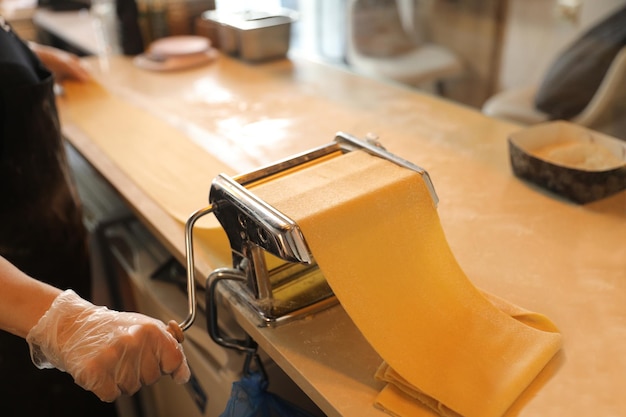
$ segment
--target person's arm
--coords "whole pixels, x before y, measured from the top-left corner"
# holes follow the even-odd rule
[[[30,347],[33,363],[40,368],[55,368],[70,373],[78,385],[93,392],[103,401],[112,401],[122,394],[133,394],[143,385],[149,385],[157,381],[163,374],[170,374],[176,383],[184,383],[190,378],[190,372],[182,348],[177,338],[182,338],[182,333],[176,324],[170,324],[171,330],[162,322],[138,313],[119,312],[91,304],[70,290],[63,291],[31,278],[16,268],[4,258],[0,258],[0,328],[26,339]]]
[[[82,64],[78,56],[72,53],[61,50],[57,48],[43,45],[32,42],[28,42],[29,47],[49,70],[54,73],[56,78],[60,80],[67,78],[82,81],[87,81],[92,77]]]
[[[2,290],[0,294],[0,329],[24,338],[49,308],[56,297],[60,294],[61,290],[44,283],[28,277],[5,259],[0,256],[0,286]]]

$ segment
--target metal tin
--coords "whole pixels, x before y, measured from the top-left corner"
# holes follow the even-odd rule
[[[281,58],[285,57],[289,49],[290,43],[291,24],[295,19],[294,12],[281,8],[281,12],[273,13],[258,11],[247,11],[235,13],[227,13],[216,10],[207,11],[202,14],[201,18],[207,25],[209,31],[217,34],[216,45],[224,52],[230,55],[237,56],[246,61],[255,62]]]

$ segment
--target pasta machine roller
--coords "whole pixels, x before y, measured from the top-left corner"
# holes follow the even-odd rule
[[[190,326],[194,319],[196,311],[193,242],[193,228],[196,221],[206,214],[213,213],[227,234],[232,254],[232,266],[213,270],[207,281],[207,310],[214,310],[216,285],[221,281],[237,301],[249,307],[261,326],[274,326],[319,311],[336,303],[334,295],[317,266],[297,223],[255,195],[250,189],[255,185],[298,169],[328,158],[334,158],[355,150],[361,150],[420,173],[424,178],[436,205],[437,197],[427,172],[421,168],[388,152],[375,140],[362,140],[340,131],[331,143],[254,171],[234,177],[220,174],[213,180],[209,196],[209,205],[191,215],[186,224],[187,280],[189,307],[188,317],[180,326],[184,330]],[[208,311],[211,336],[221,340],[214,311]]]

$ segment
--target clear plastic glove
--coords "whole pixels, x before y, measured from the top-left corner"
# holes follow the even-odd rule
[[[26,339],[30,347],[33,363],[39,368],[56,368],[71,374],[78,385],[93,392],[103,401],[111,402],[122,394],[133,394],[143,385],[149,385],[155,382],[164,374],[170,374],[176,383],[188,382],[190,371],[181,346],[163,322],[137,313],[119,312],[96,306],[81,298],[70,289],[59,295],[42,318],[30,331]]]

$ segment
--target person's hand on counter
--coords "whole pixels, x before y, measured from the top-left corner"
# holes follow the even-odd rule
[[[29,47],[49,70],[54,73],[58,82],[64,79],[73,79],[79,81],[87,81],[91,79],[91,75],[82,63],[77,55],[50,46],[46,46],[32,42],[28,42]]]
[[[70,290],[63,291],[26,275],[0,256],[0,283],[3,288],[0,305],[0,329],[4,330],[25,338],[30,346],[32,360],[38,368],[56,368],[71,374],[78,385],[93,392],[103,401],[111,402],[122,394],[133,394],[143,386],[154,383],[163,375],[170,375],[177,384],[189,381],[190,373],[182,347],[163,322],[138,313],[119,312],[91,304]]]

